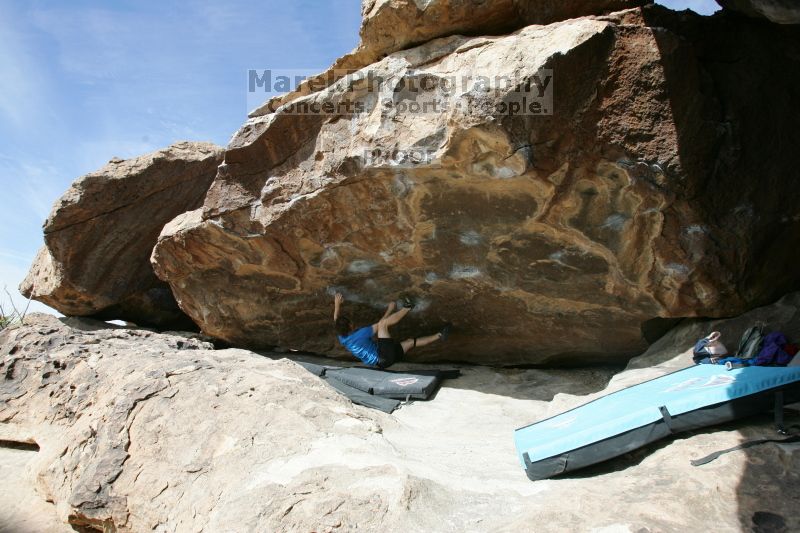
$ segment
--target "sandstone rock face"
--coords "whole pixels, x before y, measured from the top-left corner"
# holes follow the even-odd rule
[[[44,226],[45,242],[20,290],[24,295],[40,301],[67,315],[94,316],[110,319],[123,319],[143,325],[191,327],[192,323],[178,308],[168,286],[155,276],[149,263],[150,253],[163,226],[177,215],[200,206],[222,160],[223,149],[209,143],[182,142],[144,156],[128,160],[115,159],[99,170],[79,178],[57,202]]]
[[[548,24],[578,17],[617,11],[643,4],[644,0],[585,0],[566,2],[559,0],[500,0],[496,1],[476,0],[457,1],[447,0],[420,1],[414,0],[363,0],[362,7],[361,43],[355,53],[364,55],[367,65],[393,52],[440,37],[457,34],[466,35],[488,35],[508,32],[533,24]]]
[[[420,303],[395,333],[402,337],[452,322],[456,332],[447,344],[412,353],[413,358],[508,363],[539,363],[620,360],[645,350],[641,326],[654,318],[734,315],[797,287],[800,193],[793,183],[796,167],[788,155],[798,144],[797,85],[791,82],[800,65],[798,30],[792,27],[766,28],[743,19],[690,16],[652,7],[528,28],[504,37],[448,37],[392,54],[367,68],[382,83],[370,88],[366,75],[344,78],[324,90],[300,97],[281,111],[249,119],[233,139],[203,207],[167,225],[151,257],[158,276],[169,282],[182,309],[210,335],[251,347],[276,345],[339,354],[330,325],[332,291],[344,292],[347,311],[358,324],[377,320],[386,301],[407,292],[416,295]],[[542,84],[540,68],[552,69],[552,115],[504,114],[501,106],[517,100],[520,86]],[[509,76],[518,84],[445,90],[450,75]],[[360,104],[365,112],[297,113],[303,108]],[[443,104],[437,112],[411,113],[411,101],[421,105],[432,100]],[[394,157],[397,151],[423,154],[415,159]],[[415,83],[428,89],[411,93]]]
[[[360,69],[381,59],[391,53],[441,37],[453,35],[496,35],[510,32],[532,24],[547,24],[587,15],[594,15],[616,11],[644,4],[645,0],[575,0],[567,2],[558,0],[362,0],[361,13],[360,45],[350,53],[338,59],[330,69],[300,86],[297,90],[275,98],[252,112],[250,116],[259,116],[271,113],[283,104],[314,91],[314,86],[327,85],[337,80],[348,72]]]
[[[717,3],[724,8],[744,14],[751,17],[761,18],[765,18],[773,22],[781,24],[800,24],[800,4],[795,0],[717,0]]]
[[[34,314],[26,326],[0,333],[0,440],[35,442],[41,447],[24,482],[4,474],[4,488],[13,492],[20,483],[35,482],[40,498],[53,502],[60,519],[82,531],[378,531],[397,532],[528,531],[534,523],[537,531],[622,531],[751,530],[765,523],[796,531],[800,522],[794,495],[800,487],[800,452],[796,446],[766,445],[725,455],[704,467],[691,467],[689,461],[749,439],[773,437],[769,415],[668,441],[574,476],[530,483],[517,460],[511,430],[583,403],[599,395],[669,372],[690,362],[684,355],[657,366],[627,371],[614,377],[603,392],[611,372],[599,370],[498,370],[468,366],[460,379],[446,382],[433,401],[412,403],[390,415],[356,406],[290,360],[273,360],[241,349],[211,351],[209,345],[193,337],[108,326],[84,319],[61,320]],[[32,523],[10,517],[5,524]],[[4,507],[3,516],[21,510]]]
[[[791,342],[800,341],[800,292],[794,292],[782,298],[776,303],[754,309],[735,318],[711,320],[697,319],[686,319],[649,347],[647,351],[629,362],[627,369],[645,368],[660,365],[676,357],[676,347],[685,347],[679,359],[691,361],[693,345],[700,339],[715,331],[719,331],[724,345],[731,351],[735,351],[743,333],[749,328],[759,322],[765,324],[768,330],[783,332]]]

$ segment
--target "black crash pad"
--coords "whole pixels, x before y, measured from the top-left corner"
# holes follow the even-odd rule
[[[459,370],[433,370],[398,372],[360,367],[340,367],[302,362],[297,362],[311,373],[324,379],[336,389],[355,403],[390,413],[397,409],[403,401],[429,399],[439,388],[443,379],[454,379],[460,375]]]

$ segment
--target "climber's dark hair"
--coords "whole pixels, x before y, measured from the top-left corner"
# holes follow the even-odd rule
[[[352,328],[352,323],[347,317],[341,316],[335,320],[334,325],[337,334],[342,336],[346,336],[350,333]]]

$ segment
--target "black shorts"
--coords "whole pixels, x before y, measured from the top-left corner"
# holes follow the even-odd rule
[[[378,349],[378,357],[379,359],[377,364],[379,368],[386,368],[397,362],[401,361],[405,355],[401,343],[391,338],[379,338],[377,343]]]

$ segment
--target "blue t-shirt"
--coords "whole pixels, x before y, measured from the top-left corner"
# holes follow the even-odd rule
[[[365,326],[353,332],[347,336],[343,336],[339,335],[338,338],[342,345],[352,353],[366,365],[375,366],[378,362],[378,351],[376,343],[373,340],[373,335],[372,326]]]

